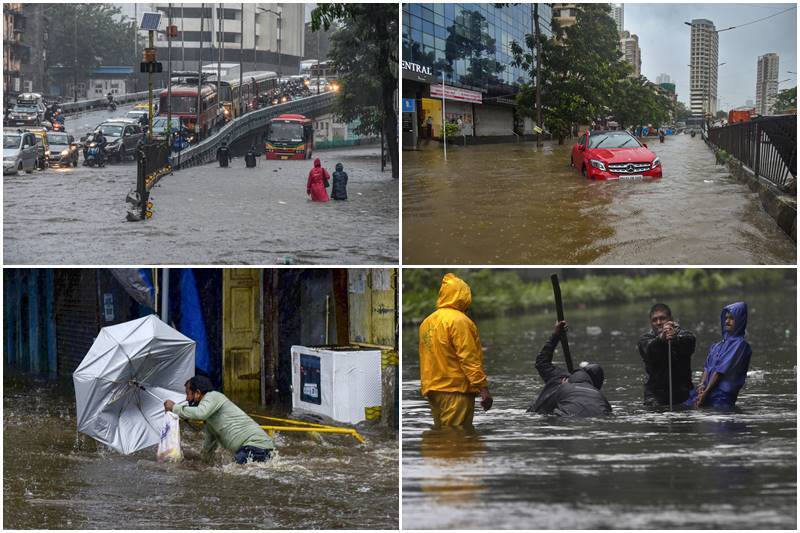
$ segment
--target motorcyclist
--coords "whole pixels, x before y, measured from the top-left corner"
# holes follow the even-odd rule
[[[113,99],[114,98],[112,93],[110,91],[107,95],[107,107],[110,109],[115,110],[117,106]]]
[[[96,144],[98,148],[99,152],[100,160],[102,162],[106,160],[106,150],[107,140],[104,135],[102,130],[98,130],[95,134],[93,140]]]

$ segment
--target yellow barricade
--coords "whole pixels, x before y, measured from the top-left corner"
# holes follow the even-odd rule
[[[262,419],[281,422],[288,424],[288,426],[282,425],[261,425],[260,427],[266,430],[268,434],[272,437],[275,431],[298,432],[307,432],[330,433],[348,434],[352,436],[361,443],[365,443],[365,439],[355,430],[350,428],[344,428],[302,421],[281,418],[271,417],[249,413],[249,416]]]

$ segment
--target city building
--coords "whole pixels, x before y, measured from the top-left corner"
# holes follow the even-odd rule
[[[172,39],[172,70],[196,70],[199,58],[202,25],[202,55],[204,63],[220,59],[226,63],[243,61],[243,71],[275,71],[287,76],[299,74],[299,64],[304,54],[305,32],[305,4],[281,3],[261,3],[257,4],[239,3],[187,4],[172,4],[172,22],[177,28],[177,37]],[[160,34],[156,44],[159,61],[166,61],[168,44],[165,34]],[[168,4],[158,2],[153,8],[163,13],[161,28],[165,28],[167,24]]]
[[[402,7],[402,93],[403,101],[402,126],[404,147],[415,147],[419,138],[441,138],[443,104],[447,123],[460,124],[460,135],[467,137],[492,137],[496,140],[515,139],[518,134],[532,132],[533,122],[516,114],[516,95],[522,83],[531,82],[529,73],[513,64],[511,42],[525,43],[525,35],[534,33],[533,4],[414,4],[404,3]],[[541,32],[546,36],[552,36],[550,6],[538,3]]]
[[[22,84],[22,61],[28,61],[29,53],[29,47],[23,42],[23,36],[25,29],[25,17],[22,11],[22,4],[16,3],[4,3],[3,8],[3,70],[4,74],[3,89],[6,98],[13,96],[25,91]]]
[[[691,23],[690,68],[690,110],[693,117],[698,118],[716,114],[717,108],[718,54],[718,34],[712,21],[705,19],[694,19]]]
[[[577,20],[577,4],[573,3],[552,3],[552,20],[558,23],[560,28],[565,28],[576,24]]]
[[[665,73],[662,73],[657,76],[656,80],[656,84],[660,85],[663,84],[668,83],[666,84],[671,83],[671,79],[670,75]]]
[[[641,74],[641,51],[639,45],[638,36],[627,31],[622,31],[620,34],[620,39],[619,43],[620,49],[623,54],[623,59],[629,63],[633,68],[633,70],[629,76],[633,78],[638,78]]]
[[[612,17],[616,23],[617,31],[621,34],[624,30],[624,4],[612,4]]]
[[[90,76],[86,96],[89,99],[103,98],[110,93],[114,95],[123,95],[133,91],[132,83],[134,75],[134,71],[133,67],[127,66],[103,66],[95,69]]]
[[[677,105],[677,101],[676,84],[668,82],[660,82],[656,83],[659,92],[665,95],[669,98],[671,102],[670,115],[670,120],[673,121],[675,120],[675,110]],[[669,76],[663,75],[658,77],[658,79],[662,79],[662,76],[666,76],[666,79],[669,80]]]
[[[746,99],[745,102],[745,107],[752,108],[754,108],[754,101],[751,99]]]
[[[779,56],[775,53],[769,53],[758,57],[757,68],[756,102],[755,107],[758,114],[764,116],[773,115],[775,99],[778,92],[779,60]]]

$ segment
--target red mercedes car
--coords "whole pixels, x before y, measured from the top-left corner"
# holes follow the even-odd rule
[[[660,158],[636,138],[626,131],[588,131],[581,137],[579,142],[573,146],[571,156],[571,166],[580,170],[582,175],[590,179],[603,180],[662,178],[662,168]]]

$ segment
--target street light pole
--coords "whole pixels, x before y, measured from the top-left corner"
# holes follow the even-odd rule
[[[240,22],[240,51],[239,70],[240,74],[239,78],[238,95],[237,94],[238,105],[237,116],[242,114],[243,111],[242,98],[243,70],[243,50],[244,28],[244,3],[241,3]]]
[[[168,29],[167,33],[168,43],[168,88],[167,109],[167,116],[166,139],[169,146],[171,143],[171,120],[172,116],[171,107],[171,100],[172,96],[171,85],[171,74],[172,70],[171,63],[171,50],[172,28],[172,3],[168,3]],[[152,108],[150,111],[152,115]]]
[[[195,129],[196,141],[200,141],[200,128],[201,106],[202,76],[202,62],[203,40],[204,18],[205,3],[201,3],[201,21],[200,28],[199,47],[198,70],[197,92],[196,115],[197,115]]]
[[[77,18],[77,9],[78,7],[76,3],[74,10],[74,58],[73,79],[74,85],[73,90],[74,98],[74,102],[77,102]]]

